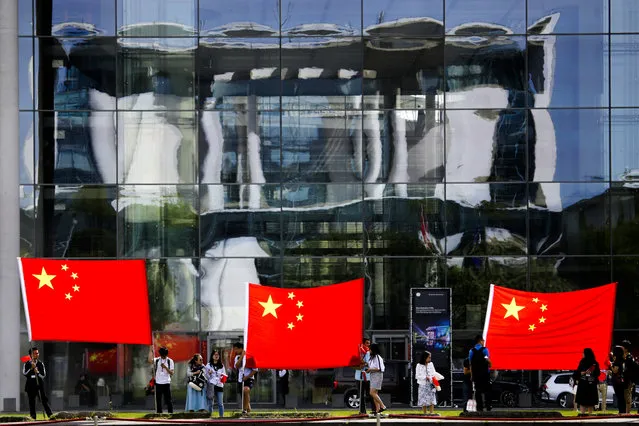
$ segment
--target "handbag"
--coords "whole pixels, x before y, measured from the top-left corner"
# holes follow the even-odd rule
[[[145,395],[147,396],[151,395],[155,393],[155,379],[153,378],[151,378],[149,382],[145,388]]]
[[[477,407],[476,400],[474,399],[469,399],[467,402],[466,407],[466,411],[469,412],[475,412],[477,411]]]
[[[196,374],[188,377],[188,386],[195,390],[199,392],[206,386],[206,378],[205,378],[203,373],[201,372],[198,374]]]

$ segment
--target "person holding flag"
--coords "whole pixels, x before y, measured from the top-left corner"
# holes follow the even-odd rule
[[[51,416],[52,412],[48,404],[48,399],[44,387],[44,383],[43,381],[46,376],[46,370],[44,364],[39,358],[39,351],[37,347],[32,347],[29,351],[30,359],[25,362],[23,366],[23,374],[27,380],[25,384],[25,392],[27,393],[28,397],[30,412],[31,417],[36,421],[36,410],[35,405],[36,398],[38,395],[40,399],[47,417]]]
[[[355,380],[359,382],[360,413],[365,414],[366,412],[366,408],[365,399],[367,394],[369,394],[369,378],[365,371],[368,367],[368,363],[370,360],[370,349],[371,341],[368,337],[364,337],[361,344],[359,345],[360,369],[355,370]]]

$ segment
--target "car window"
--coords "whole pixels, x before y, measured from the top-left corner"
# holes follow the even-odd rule
[[[555,383],[560,384],[568,384],[570,379],[571,375],[558,375],[555,379]]]

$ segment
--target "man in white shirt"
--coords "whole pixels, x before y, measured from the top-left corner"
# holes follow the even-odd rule
[[[166,402],[167,408],[169,413],[173,413],[173,406],[170,386],[171,378],[174,373],[174,361],[168,357],[169,350],[163,346],[159,350],[160,357],[154,358],[153,346],[151,347],[149,353],[148,362],[153,365],[153,377],[155,381],[155,387],[156,409],[157,413],[162,413],[162,398]]]
[[[234,366],[238,371],[238,382],[239,386],[242,390],[242,414],[246,415],[251,412],[250,399],[250,394],[251,390],[254,385],[254,377],[258,370],[259,369],[247,367],[247,361],[246,354],[242,345],[237,342],[234,346],[235,359],[234,357]]]

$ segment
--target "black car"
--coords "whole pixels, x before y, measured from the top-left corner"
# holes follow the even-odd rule
[[[381,394],[390,394],[391,398],[391,402],[409,404],[410,382],[409,365],[408,361],[404,361],[384,360],[385,370],[383,377]],[[335,369],[332,394],[334,398],[342,393],[346,407],[354,409],[359,408],[360,404],[359,393],[359,382],[355,380],[355,369],[347,367]]]
[[[528,386],[516,380],[510,380],[504,375],[499,374],[491,380],[491,398],[493,405],[501,405],[512,408],[519,406],[519,399],[521,394],[526,394],[530,391]],[[463,375],[463,371],[456,369],[453,373],[453,399],[458,404],[463,404],[463,387],[462,383]]]

